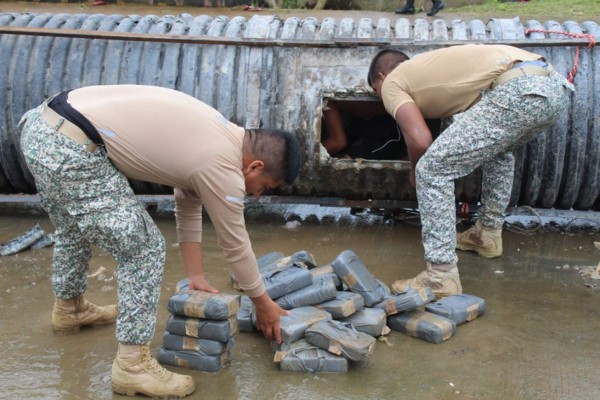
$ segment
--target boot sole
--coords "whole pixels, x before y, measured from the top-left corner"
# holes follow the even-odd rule
[[[115,323],[116,319],[113,320],[101,321],[100,321],[89,324],[85,324],[79,325],[72,327],[68,327],[64,328],[53,326],[53,332],[58,335],[68,335],[72,334],[77,333],[80,331],[81,327],[90,326],[101,326],[113,324]]]
[[[195,388],[187,393],[177,394],[168,394],[158,395],[150,393],[144,391],[131,388],[127,388],[117,384],[112,383],[112,389],[115,393],[132,397],[137,395],[138,393],[153,398],[163,399],[180,398],[187,397],[195,391]]]
[[[475,252],[480,256],[484,258],[496,258],[502,256],[502,251],[498,252],[488,251],[477,247],[465,245],[457,244],[456,248],[463,251],[470,251]]]

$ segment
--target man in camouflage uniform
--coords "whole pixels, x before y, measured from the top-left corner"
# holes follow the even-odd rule
[[[457,264],[456,248],[478,252],[483,257],[499,257],[502,253],[501,230],[512,187],[514,164],[513,150],[530,140],[553,124],[569,103],[568,89],[573,90],[573,86],[555,72],[542,56],[515,47],[503,45],[462,45],[426,52],[409,59],[404,53],[394,50],[383,50],[374,57],[369,70],[368,81],[400,127],[406,142],[411,163],[410,182],[416,189],[422,225],[422,235],[427,269],[414,278],[396,281],[392,286],[397,293],[409,287],[430,287],[438,297],[461,293],[462,289]],[[470,173],[480,165],[483,175],[480,213],[475,226],[456,236],[455,221],[454,180]],[[453,123],[434,141],[423,118],[447,118],[453,116]]]
[[[77,332],[81,326],[111,324],[115,322],[118,351],[112,367],[112,387],[115,392],[131,396],[140,393],[153,397],[183,397],[196,390],[192,377],[168,372],[150,355],[148,345],[154,334],[165,256],[165,242],[157,226],[136,198],[128,182],[128,178],[174,187],[178,241],[191,289],[218,292],[206,281],[202,259],[202,210],[205,206],[217,234],[221,248],[240,286],[250,297],[256,307],[258,327],[268,339],[280,340],[279,316],[288,314],[267,296],[245,226],[243,214],[244,195],[260,196],[265,190],[292,183],[298,174],[301,161],[298,142],[289,132],[270,130],[246,130],[228,121],[215,109],[184,93],[158,87],[129,85],[87,87],[60,93],[40,106],[26,113],[22,119],[21,147],[27,164],[34,177],[42,203],[56,228],[56,240],[52,265],[52,284],[55,297],[52,321],[54,331],[61,334]],[[84,299],[91,244],[98,245],[117,259],[118,306],[97,306]]]

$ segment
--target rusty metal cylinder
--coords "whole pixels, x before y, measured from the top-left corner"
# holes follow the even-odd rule
[[[112,84],[141,84],[163,86],[187,93],[217,108],[225,117],[246,128],[269,127],[292,131],[300,138],[306,163],[297,182],[281,191],[280,195],[414,201],[416,196],[408,183],[409,162],[340,160],[330,157],[320,144],[322,107],[329,100],[376,101],[366,82],[367,67],[375,53],[383,47],[399,47],[413,55],[436,48],[463,43],[502,43],[515,45],[546,56],[558,72],[566,76],[572,67],[578,47],[580,52],[571,105],[554,126],[518,151],[511,204],[545,208],[599,210],[600,204],[600,53],[597,48],[588,49],[585,42],[555,33],[525,33],[528,28],[589,34],[600,40],[600,26],[595,22],[522,22],[518,19],[455,21],[398,18],[362,19],[307,18],[303,20],[293,17],[283,20],[275,16],[257,15],[252,17],[156,16],[85,14],[0,14],[0,193],[35,193],[35,186],[20,153],[18,123],[23,113],[59,91],[87,85]],[[456,182],[456,194],[459,201],[478,202],[480,175],[476,172]],[[169,193],[171,189],[159,185],[133,181],[134,190],[139,194]]]

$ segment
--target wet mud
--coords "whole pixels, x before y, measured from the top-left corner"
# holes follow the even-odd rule
[[[551,232],[528,235],[504,232],[504,257],[488,261],[469,253],[459,253],[459,263],[464,291],[487,300],[485,315],[458,327],[457,335],[442,344],[433,344],[393,331],[388,335],[388,343],[378,342],[374,352],[365,362],[352,365],[346,374],[316,374],[281,372],[273,361],[269,343],[259,334],[237,333],[231,365],[216,374],[168,367],[172,371],[192,374],[199,388],[189,399],[299,399],[316,398],[339,399],[589,399],[600,398],[598,346],[600,290],[597,280],[583,280],[582,268],[599,265],[600,252],[593,243],[600,241],[600,234]],[[126,399],[111,392],[110,371],[117,345],[112,326],[84,330],[72,336],[57,336],[51,332],[51,310],[53,298],[50,282],[51,247],[30,250],[0,258],[0,344],[3,354],[0,370],[0,399]],[[380,218],[362,222],[348,213],[331,218],[321,217],[307,218],[294,229],[278,218],[249,218],[247,223],[254,250],[258,256],[275,250],[288,255],[303,249],[311,252],[319,264],[327,264],[346,248],[355,251],[376,277],[389,284],[400,276],[412,276],[424,268],[418,221],[385,221]],[[156,334],[151,344],[154,353],[158,350],[169,314],[165,306],[177,283],[185,274],[176,243],[175,224],[173,218],[157,216],[156,220],[167,241],[167,262],[164,273]],[[115,280],[111,277],[117,263],[108,255],[95,248],[89,271],[87,298],[99,304],[115,303],[117,297]],[[225,292],[235,293],[228,280],[229,268],[218,247],[212,226],[207,222],[204,235],[204,252],[207,274],[212,283]],[[17,216],[1,215],[0,220],[0,242],[4,243],[28,230],[38,222],[47,233],[54,230],[45,215]]]

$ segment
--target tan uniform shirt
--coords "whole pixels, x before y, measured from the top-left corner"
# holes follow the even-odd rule
[[[401,106],[410,102],[415,103],[425,118],[437,119],[447,117],[466,110],[480,99],[480,90],[489,88],[495,78],[510,68],[514,62],[541,59],[539,55],[509,45],[480,45],[470,44],[449,47],[420,54],[398,65],[384,80],[381,91],[381,96],[387,111],[394,117]]]
[[[202,206],[206,209],[215,228],[220,246],[242,289],[252,297],[260,295],[265,291],[246,228],[243,213],[244,209],[245,183],[242,171],[242,150],[244,129],[228,121],[216,110],[204,103],[183,93],[159,87],[130,85],[82,87],[69,93],[68,101],[96,127],[104,141],[108,156],[115,166],[129,178],[171,186],[175,188],[177,234],[179,242],[202,242]]]

